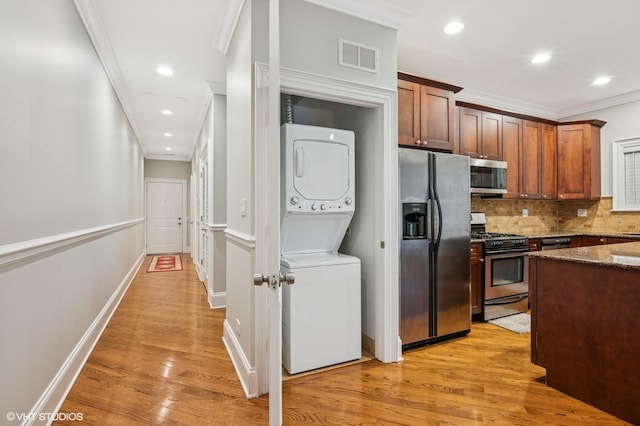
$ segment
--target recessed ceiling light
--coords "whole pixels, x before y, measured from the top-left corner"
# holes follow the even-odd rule
[[[609,83],[611,80],[611,78],[606,76],[600,76],[602,77],[598,77],[595,81],[594,79],[593,85],[603,85]]]
[[[186,98],[182,97],[176,97],[175,99],[180,102],[182,102],[186,101]]]
[[[158,68],[156,70],[158,74],[166,76],[170,76],[173,75],[173,72],[169,67],[165,66],[161,65],[163,66],[158,66]]]
[[[166,151],[171,152],[169,151],[173,151],[173,148],[169,147],[166,147],[165,150]]]
[[[458,22],[451,22],[444,28],[444,32],[448,34],[454,34],[459,32],[463,30],[464,26],[462,23]]]
[[[162,114],[167,115],[172,115],[173,113],[172,111],[167,109],[163,109],[161,112]]]
[[[166,131],[163,135],[166,137],[171,137],[172,135],[171,133],[167,132]]]
[[[532,58],[531,62],[535,64],[538,64],[546,62],[550,59],[550,54],[546,53],[539,53]]]

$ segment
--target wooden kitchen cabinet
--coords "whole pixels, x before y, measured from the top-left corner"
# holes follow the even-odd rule
[[[541,198],[553,200],[557,199],[557,126],[544,123],[541,123],[542,137],[540,173],[541,177]]]
[[[462,88],[398,72],[398,144],[402,146],[409,146],[435,150],[453,152],[455,143],[454,127],[455,103],[454,94]]]
[[[516,198],[521,198],[520,181],[520,167],[521,157],[520,153],[522,143],[523,123],[521,119],[508,116],[503,116],[502,127],[503,125],[503,161],[507,162],[507,193],[503,194],[503,198],[511,199]]]
[[[593,236],[581,236],[581,246],[589,246],[609,244],[613,244],[629,242],[639,241],[631,238],[619,237],[594,236]]]
[[[542,248],[541,239],[539,238],[529,238],[529,251],[531,252],[536,251],[540,251]]]
[[[581,239],[581,246],[587,246],[602,245],[607,244],[607,239],[606,237],[596,236],[582,236]]]
[[[459,153],[474,158],[497,160],[503,160],[503,115],[491,112],[481,111],[472,108],[464,107],[459,107]]]
[[[606,238],[607,244],[614,244],[630,242],[634,242],[638,241],[638,240],[630,238],[620,237],[608,237]]]
[[[471,246],[470,269],[470,286],[471,314],[472,316],[481,314],[483,305],[483,283],[484,271],[483,248],[483,243],[472,243]]]
[[[531,199],[556,199],[556,193],[556,126],[549,124],[527,120],[523,120],[523,133],[520,154],[520,198]]]
[[[559,124],[558,129],[557,155],[558,161],[558,173],[557,177],[558,199],[567,200],[588,199],[592,200],[600,198],[601,185],[600,178],[601,169],[600,148],[600,129],[606,122],[596,120],[567,124]]]

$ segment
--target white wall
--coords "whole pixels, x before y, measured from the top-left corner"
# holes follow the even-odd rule
[[[213,147],[212,151],[213,157],[211,164],[213,182],[211,186],[212,192],[211,197],[213,204],[210,210],[212,214],[213,236],[213,291],[217,294],[226,293],[226,239],[224,235],[227,218],[227,121],[226,96],[215,94],[213,101]]]
[[[24,0],[0,2],[0,152],[0,191],[2,224],[0,236],[0,413],[42,411],[54,411],[107,319],[108,311],[118,303],[111,297],[122,293],[142,259],[144,244],[143,154],[72,2],[67,0]],[[15,252],[18,247],[46,247],[41,243],[66,238],[69,234],[97,236],[80,240],[12,263],[26,252]],[[92,234],[98,227],[107,231],[104,235]]]
[[[281,67],[289,68],[381,88],[396,89],[397,85],[397,31],[392,29],[299,0],[281,0],[280,29]],[[372,73],[338,65],[338,39],[359,43],[379,49],[379,73]]]
[[[355,256],[361,259],[361,299],[362,333],[375,340],[375,287],[379,280],[378,269],[376,262],[376,251],[379,245],[379,228],[383,226],[375,220],[379,214],[376,210],[376,201],[381,198],[380,189],[374,186],[377,170],[376,153],[381,152],[379,148],[383,142],[379,128],[380,124],[376,119],[376,110],[371,108],[350,107],[341,114],[336,114],[337,124],[340,128],[347,128],[353,130],[356,136],[355,145],[356,175],[356,210],[347,234],[341,248],[341,252]]]
[[[601,192],[602,196],[612,196],[613,191],[612,186],[613,167],[612,158],[612,142],[618,140],[640,137],[640,101],[637,101],[615,106],[561,119],[560,121],[566,121],[588,119],[597,119],[606,121],[607,123],[601,130]]]
[[[191,162],[184,161],[162,160],[144,159],[144,174],[145,178],[159,178],[182,179],[189,180],[191,172]]]
[[[226,212],[227,194],[226,181],[227,177],[226,138],[226,95],[213,94],[199,137],[198,143],[194,149],[191,171],[197,182],[202,165],[203,153],[208,164],[209,176],[209,216],[205,221],[208,231],[209,256],[207,270],[207,281],[206,286],[211,307],[222,307],[226,305],[226,240],[224,232],[226,228]],[[193,252],[199,260],[199,244],[195,242]],[[198,188],[194,195],[197,199],[196,206],[200,203],[201,195]],[[201,236],[201,230],[193,230],[192,235]],[[193,226],[197,226],[197,220],[194,220]],[[194,216],[198,215],[197,211]]]
[[[226,281],[227,285],[227,303],[225,327],[225,340],[228,345],[237,345],[236,350],[241,352],[247,363],[245,371],[255,365],[254,336],[254,291],[251,278],[253,274],[255,237],[254,226],[255,214],[253,205],[254,195],[253,116],[253,64],[255,60],[264,61],[269,52],[264,50],[267,26],[264,22],[268,17],[266,2],[246,0],[227,54],[227,202],[226,206],[227,232],[226,252],[227,256]],[[245,213],[241,213],[241,203],[243,199],[246,207]]]

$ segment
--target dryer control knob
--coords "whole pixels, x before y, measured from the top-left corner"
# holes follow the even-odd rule
[[[311,205],[311,209],[315,211],[316,209],[317,211],[317,206],[315,203]]]
[[[297,205],[299,202],[299,198],[296,196],[292,196],[290,200],[290,203],[293,205]]]
[[[351,205],[352,203],[352,198],[350,197],[346,197],[345,200],[345,204],[347,205]]]
[[[320,210],[325,210],[327,209],[327,205],[323,203],[322,203],[320,207],[322,209]]]

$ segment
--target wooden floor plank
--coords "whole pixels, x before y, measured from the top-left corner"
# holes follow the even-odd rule
[[[544,369],[529,363],[529,334],[519,335],[487,323],[473,323],[470,335],[453,341],[405,352],[403,363],[384,364],[373,360],[289,379],[283,385],[284,425],[539,425],[624,425],[619,419],[552,389],[544,384]],[[186,254],[181,272],[145,273],[150,257],[141,268],[60,410],[67,413],[83,413],[83,425],[169,424],[204,425],[268,425],[268,396],[247,400],[222,342],[222,326],[226,311],[209,309],[205,288],[198,280],[192,263]]]

